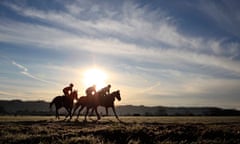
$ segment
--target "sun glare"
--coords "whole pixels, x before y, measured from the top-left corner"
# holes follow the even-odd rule
[[[98,90],[102,88],[106,85],[106,82],[107,76],[105,72],[99,69],[95,68],[91,69],[90,69],[86,71],[85,70],[84,77],[84,83],[85,87],[87,87],[91,86],[95,84],[96,86],[96,90]]]

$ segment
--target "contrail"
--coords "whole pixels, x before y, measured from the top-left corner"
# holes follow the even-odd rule
[[[161,85],[160,82],[158,82],[153,85],[142,90],[141,93],[145,93],[146,92],[151,91],[155,88],[156,88]]]
[[[27,72],[29,70],[27,68],[22,65],[19,64],[14,61],[12,61],[12,64],[23,70],[22,72]]]
[[[12,61],[12,64],[20,69],[21,69],[20,73],[26,76],[39,81],[51,84],[60,85],[58,83],[46,80],[40,78],[33,75],[28,72],[28,68],[27,68],[24,66],[20,64],[15,62],[16,61]]]

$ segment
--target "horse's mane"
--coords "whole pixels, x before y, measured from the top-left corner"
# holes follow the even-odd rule
[[[115,90],[117,91],[113,91],[112,93],[109,94],[113,94],[120,93],[120,90]]]
[[[77,93],[78,91],[77,90],[73,90],[72,93]]]

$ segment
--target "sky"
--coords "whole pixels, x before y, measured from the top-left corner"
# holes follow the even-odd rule
[[[94,0],[76,0],[72,1],[56,0],[0,0],[0,99],[5,100],[19,99],[24,100],[38,100],[51,101],[56,95],[62,95],[62,89],[70,83],[74,83],[74,89],[78,90],[79,97],[85,95],[85,90],[87,86],[84,81],[85,72],[93,68],[100,70],[106,75],[105,85],[112,84],[111,91],[120,90],[122,100],[114,103],[118,105],[175,106],[207,106],[240,109],[240,4],[239,0],[174,0],[170,1],[160,0],[153,0],[149,1],[143,0],[108,0],[104,1]]]

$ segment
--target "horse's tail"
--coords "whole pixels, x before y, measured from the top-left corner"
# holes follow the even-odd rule
[[[51,111],[52,109],[52,105],[55,103],[56,99],[55,97],[50,104],[49,107]]]

